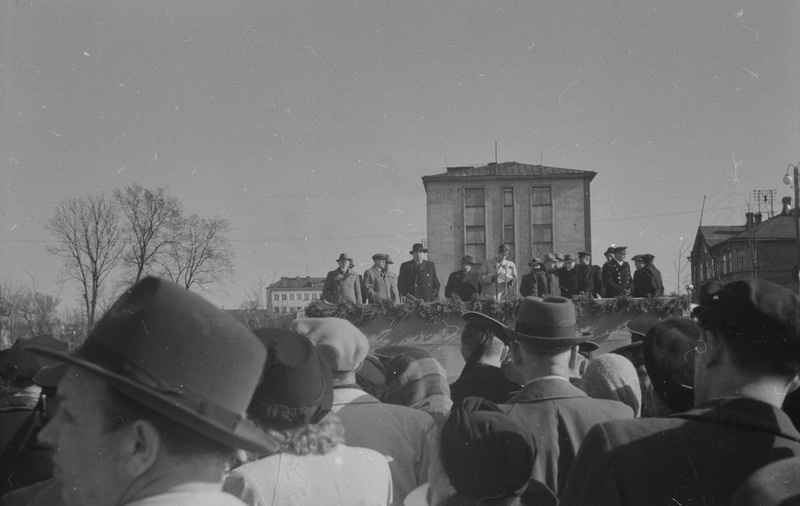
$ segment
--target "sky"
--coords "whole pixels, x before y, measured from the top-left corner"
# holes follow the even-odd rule
[[[62,261],[45,250],[54,239],[44,227],[61,201],[98,194],[110,197],[114,189],[137,183],[147,188],[165,187],[191,213],[230,219],[235,271],[231,284],[213,287],[207,297],[226,308],[236,308],[258,286],[285,276],[325,276],[341,251],[352,255],[359,271],[369,268],[373,252],[389,252],[398,263],[409,258],[410,245],[426,236],[426,199],[421,177],[444,172],[447,166],[485,164],[496,159],[598,172],[591,185],[592,249],[597,257],[611,244],[628,246],[628,255],[649,252],[662,272],[667,291],[679,289],[676,259],[692,245],[699,223],[710,225],[742,225],[747,210],[759,211],[753,190],[776,190],[774,209],[780,212],[780,199],[794,192],[782,182],[788,165],[800,163],[800,3],[763,1],[416,1],[338,1],[192,0],[82,1],[0,0],[0,80],[3,116],[0,135],[0,278],[61,297],[61,308],[78,307],[76,283],[63,280]]]

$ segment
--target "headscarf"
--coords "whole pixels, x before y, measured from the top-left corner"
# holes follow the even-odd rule
[[[396,356],[389,361],[386,367],[386,377],[387,387],[383,401],[387,403],[402,405],[428,412],[436,419],[442,419],[448,414],[452,405],[449,386],[445,370],[435,359],[422,350],[415,350],[415,353],[404,353]]]
[[[636,417],[641,415],[642,396],[641,389],[637,372],[631,361],[620,355],[613,353],[607,353],[590,360],[586,368],[583,378],[584,391],[591,397],[601,399],[616,400],[624,403],[632,408]]]

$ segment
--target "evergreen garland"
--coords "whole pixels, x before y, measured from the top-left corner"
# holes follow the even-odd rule
[[[429,303],[414,298],[398,305],[384,300],[377,303],[360,305],[349,303],[332,304],[321,300],[312,301],[304,310],[307,317],[336,317],[348,320],[358,327],[376,318],[386,318],[392,323],[414,317],[431,322],[437,321],[446,316],[459,316],[467,311],[478,311],[506,323],[513,320],[522,298],[499,302],[491,298],[479,298],[475,295],[472,299],[465,301],[455,298],[440,299]],[[688,295],[665,297],[634,298],[624,295],[611,299],[595,299],[585,293],[573,297],[577,318],[594,315],[624,312],[647,313],[662,317],[680,316],[688,313],[691,301]]]

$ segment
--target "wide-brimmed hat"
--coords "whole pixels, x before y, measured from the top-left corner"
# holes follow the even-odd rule
[[[528,265],[530,266],[539,265],[543,265],[543,262],[541,258],[537,257],[533,257],[529,263]]]
[[[265,365],[262,378],[247,409],[248,415],[263,426],[278,430],[284,430],[319,422],[331,409],[333,401],[332,376],[329,365],[311,341],[306,337],[287,330],[270,328],[254,330],[254,333],[268,350],[268,359]]]
[[[562,260],[556,253],[547,253],[544,258],[544,262],[548,262],[548,261],[552,262],[556,262]]]
[[[336,260],[337,263],[341,261],[347,261],[351,263],[353,262],[352,258],[351,258],[345,253],[341,253],[339,257]]]
[[[98,376],[114,390],[198,434],[229,447],[261,452],[276,450],[276,442],[245,419],[244,414],[261,375],[267,352],[264,347],[246,327],[202,297],[178,285],[162,279],[147,277],[126,291],[102,317],[81,347],[72,355],[37,346],[28,349],[44,356],[58,358]]]
[[[372,256],[372,260],[377,260],[381,259],[386,260],[388,256],[387,254],[381,253],[377,253]]]
[[[575,309],[571,300],[563,297],[548,297],[543,299],[536,297],[524,297],[518,309],[514,330],[506,328],[505,332],[510,339],[546,348],[564,348],[574,346],[587,341],[591,338],[591,334],[577,332]]]
[[[659,322],[659,320],[651,318],[637,318],[639,319],[630,320],[625,323],[625,327],[631,334],[631,338],[632,342],[642,341],[647,334],[649,330]]]
[[[18,339],[10,348],[0,351],[0,377],[12,381],[25,381],[30,380],[43,368],[60,362],[33,352],[27,347],[36,346],[46,348],[67,354],[68,348],[67,344],[52,337],[43,335],[24,339]]]
[[[702,331],[697,323],[687,318],[671,318],[658,323],[649,330],[643,342],[644,363],[655,392],[673,412],[684,412],[694,406],[694,361],[691,352],[696,349],[698,340],[701,339]]]
[[[643,255],[639,254],[632,256],[631,259],[632,261],[637,262],[642,262],[643,260]]]
[[[604,253],[604,256],[609,256],[613,254],[614,252],[614,246],[612,245],[611,247],[610,245]]]
[[[414,243],[411,250],[408,254],[412,254],[416,251],[420,251],[424,253],[428,253],[428,249],[424,247],[421,243]]]
[[[337,372],[346,372],[358,370],[363,363],[369,351],[369,342],[366,336],[350,322],[341,318],[328,317],[326,318],[306,318],[294,320],[290,326],[291,330],[307,337],[319,347],[321,353],[328,361],[332,371]]]
[[[642,261],[646,263],[649,263],[653,261],[655,257],[651,254],[647,253],[646,254],[642,254],[641,257]]]
[[[462,320],[465,320],[466,326],[475,325],[484,328],[490,329],[494,331],[495,336],[506,344],[509,344],[510,339],[505,331],[511,330],[504,324],[502,322],[482,313],[475,311],[469,311],[462,314]]]
[[[466,255],[460,259],[460,263],[468,264],[473,266],[477,264],[473,261],[473,257],[469,255]]]
[[[568,254],[565,254],[563,259],[565,262],[572,261],[576,261],[576,256],[570,253],[566,253]]]

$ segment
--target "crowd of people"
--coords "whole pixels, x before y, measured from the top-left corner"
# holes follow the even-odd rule
[[[2,443],[2,505],[422,505],[648,505],[652,504],[765,505],[800,499],[800,438],[796,393],[800,380],[800,297],[778,285],[755,279],[703,284],[691,317],[630,321],[631,344],[601,355],[591,335],[579,332],[573,302],[562,296],[523,297],[512,326],[472,310],[462,316],[461,353],[466,363],[458,379],[449,385],[442,365],[425,350],[408,346],[371,347],[368,337],[352,323],[339,318],[299,318],[287,329],[248,329],[200,296],[162,279],[146,278],[122,293],[75,352],[41,342],[12,348],[0,356]],[[506,269],[506,278],[490,279],[493,287],[514,280]]]
[[[460,259],[460,269],[450,274],[444,287],[444,298],[456,297],[462,300],[468,300],[475,296],[490,298],[500,301],[529,296],[562,296],[568,298],[584,293],[592,297],[615,297],[625,294],[635,297],[663,296],[664,288],[661,274],[653,262],[655,257],[651,254],[638,254],[633,257],[635,268],[633,273],[626,259],[627,248],[623,246],[610,246],[605,253],[605,263],[601,266],[592,264],[592,256],[589,252],[565,253],[547,253],[544,258],[534,257],[529,263],[530,273],[520,275],[515,263],[509,259],[511,245],[503,242],[498,249],[498,254],[482,263],[477,262],[471,255],[466,255]],[[327,273],[321,298],[330,303],[347,302],[357,304],[385,301],[394,303],[413,298],[429,302],[439,298],[440,284],[434,263],[423,258],[428,251],[421,243],[415,243],[409,253],[414,258],[401,264],[398,275],[389,269],[393,262],[386,253],[377,253],[372,256],[374,264],[361,275],[355,272],[353,259],[343,252],[337,260],[339,267]]]

